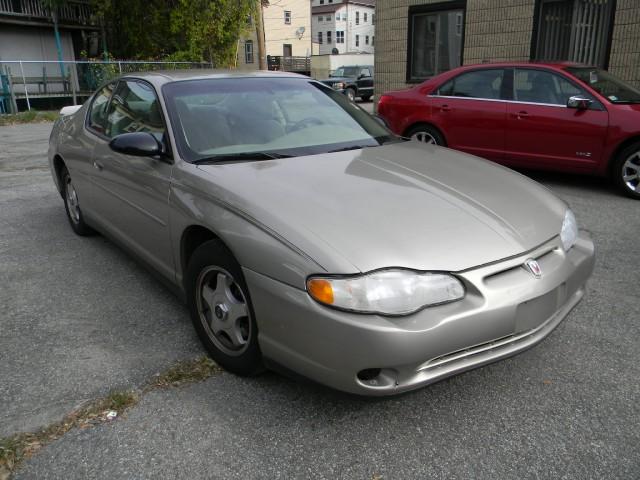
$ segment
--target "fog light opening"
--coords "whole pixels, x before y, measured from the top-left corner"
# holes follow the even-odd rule
[[[392,388],[397,386],[397,380],[398,372],[393,369],[385,368],[369,368],[361,370],[357,374],[357,381],[364,386],[376,388]]]
[[[358,379],[364,382],[369,382],[379,376],[381,372],[381,368],[368,368],[370,369],[365,369],[360,371],[357,375]]]

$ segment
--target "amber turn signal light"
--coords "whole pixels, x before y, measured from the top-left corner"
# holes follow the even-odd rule
[[[332,286],[330,282],[324,279],[311,278],[307,282],[307,289],[312,298],[322,303],[329,304],[333,304],[334,300],[334,295]]]

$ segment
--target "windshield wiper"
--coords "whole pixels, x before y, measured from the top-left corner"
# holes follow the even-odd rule
[[[285,158],[290,158],[293,156],[276,152],[243,152],[241,153],[234,153],[213,155],[208,157],[201,158],[191,162],[192,163],[197,165],[202,164],[208,164],[222,162],[269,160]]]
[[[345,151],[362,149],[371,147],[375,146],[379,146],[377,145],[352,145],[354,146],[350,146],[332,150],[330,150],[326,153],[332,153],[341,152]]]

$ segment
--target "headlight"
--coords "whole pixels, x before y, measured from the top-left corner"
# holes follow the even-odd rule
[[[578,234],[578,230],[576,218],[571,210],[567,209],[562,225],[560,235],[563,246],[565,251],[568,251],[576,242]]]
[[[412,313],[424,307],[456,301],[464,297],[465,291],[461,282],[451,275],[439,273],[419,273],[408,270],[395,269],[379,271],[367,274],[350,277],[310,277],[307,282],[307,290],[311,297],[323,304],[340,309],[364,313],[374,313],[386,315],[404,315]]]
[[[333,88],[337,90],[344,89],[345,87],[345,83],[343,82],[338,82],[333,85]]]

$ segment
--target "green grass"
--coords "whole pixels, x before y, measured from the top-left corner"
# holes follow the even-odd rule
[[[223,370],[208,357],[203,356],[198,358],[181,362],[153,377],[143,389],[122,391],[113,391],[105,397],[91,402],[65,416],[61,421],[50,425],[36,432],[24,433],[19,433],[6,438],[0,438],[0,480],[6,480],[24,460],[31,456],[43,447],[60,437],[73,428],[89,428],[108,421],[107,415],[109,411],[116,411],[118,419],[128,410],[137,404],[145,393],[155,389],[174,387],[202,381]]]
[[[184,383],[194,383],[203,381],[215,374],[220,372],[221,368],[207,356],[203,356],[192,360],[184,361],[180,363],[160,374],[154,377],[147,388],[167,387],[178,386]]]
[[[22,112],[15,114],[0,115],[0,126],[30,123],[53,122],[59,117],[59,111],[43,111],[29,110],[31,111]]]

